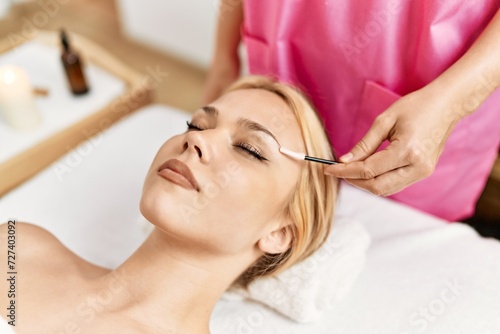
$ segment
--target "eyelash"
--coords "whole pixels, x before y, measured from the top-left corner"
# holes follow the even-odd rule
[[[256,148],[249,144],[244,142],[241,142],[233,146],[243,151],[248,154],[252,157],[260,161],[263,161],[268,160],[260,154],[260,153]],[[205,130],[201,128],[193,123],[194,122],[186,121],[187,125],[188,131],[202,131]]]
[[[193,123],[189,121],[186,121],[187,126],[188,130],[188,131],[193,130],[201,131],[204,129],[202,129]]]

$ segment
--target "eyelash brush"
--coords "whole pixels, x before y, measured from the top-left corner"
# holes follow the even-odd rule
[[[337,164],[339,163],[335,161],[308,156],[304,153],[300,153],[292,151],[283,147],[280,147],[279,150],[281,153],[297,160],[305,160],[326,164]]]

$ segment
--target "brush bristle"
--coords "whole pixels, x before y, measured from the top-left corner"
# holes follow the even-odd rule
[[[305,159],[305,155],[304,153],[300,153],[292,151],[283,147],[280,147],[279,149],[281,153],[282,153],[297,160],[303,160]]]

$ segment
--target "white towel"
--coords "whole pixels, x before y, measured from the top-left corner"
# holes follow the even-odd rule
[[[318,320],[325,311],[336,303],[342,300],[348,293],[364,265],[366,252],[369,246],[371,238],[362,224],[352,219],[338,216],[334,218],[334,223],[328,239],[322,247],[310,257],[301,262],[296,264],[274,277],[268,277],[255,280],[249,285],[248,290],[232,288],[223,295],[223,299],[230,300],[247,298],[264,304],[295,321],[304,323]]]

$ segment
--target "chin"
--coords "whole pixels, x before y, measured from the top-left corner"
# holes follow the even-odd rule
[[[152,224],[164,232],[184,238],[190,238],[191,234],[196,234],[199,228],[193,227],[194,222],[198,220],[186,214],[188,206],[179,194],[175,192],[171,193],[160,188],[154,186],[152,187],[145,187],[141,197],[139,206],[141,214]]]

